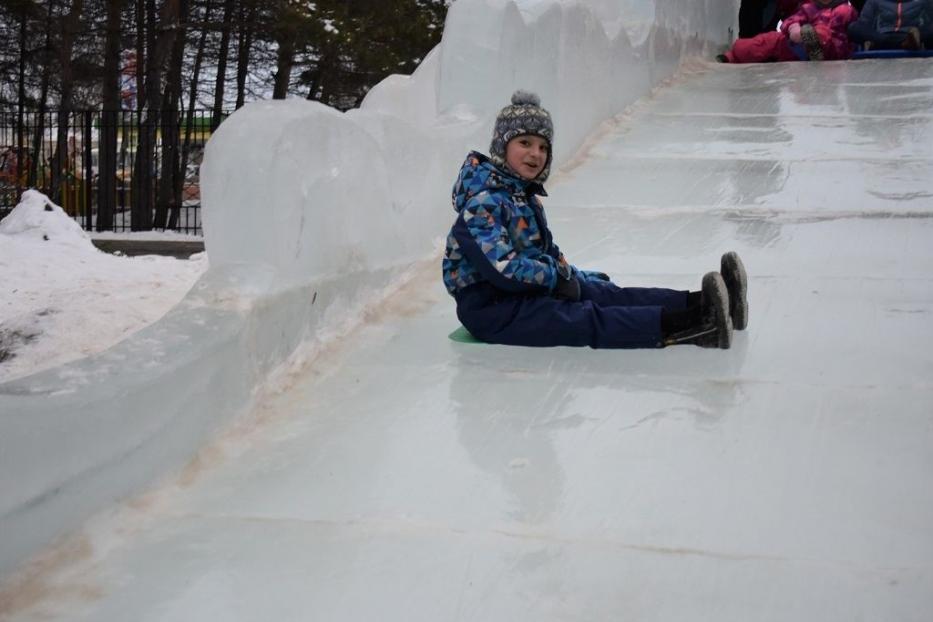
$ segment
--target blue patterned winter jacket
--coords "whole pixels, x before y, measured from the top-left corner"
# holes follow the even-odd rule
[[[548,229],[539,195],[547,196],[540,183],[522,180],[500,169],[485,156],[477,152],[471,152],[464,163],[453,189],[453,204],[458,216],[448,236],[442,268],[445,285],[452,295],[475,283],[488,282],[500,290],[517,293],[546,294],[553,291],[559,276],[586,276],[567,263]]]

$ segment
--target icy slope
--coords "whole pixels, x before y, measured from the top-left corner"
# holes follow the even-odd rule
[[[392,77],[373,89],[361,109],[344,115],[305,99],[248,104],[225,121],[209,142],[201,173],[207,250],[212,266],[186,297],[161,320],[102,353],[0,385],[0,575],[92,515],[183,466],[210,435],[251,409],[270,373],[318,351],[411,277],[411,265],[432,256],[448,225],[450,182],[467,150],[487,145],[493,116],[517,87],[540,91],[559,128],[555,142],[556,163],[569,159],[592,129],[672,75],[682,61],[720,49],[729,39],[737,0],[634,0],[629,2],[538,0],[458,0],[450,8],[442,42],[410,77]]]
[[[555,179],[547,209],[560,246],[579,265],[605,269],[625,284],[693,287],[725,248],[739,250],[751,271],[751,324],[728,352],[682,347],[653,351],[537,350],[456,343],[446,339],[457,320],[431,263],[353,334],[260,401],[254,416],[208,447],[177,481],[86,527],[82,535],[43,559],[6,602],[13,620],[52,619],[87,620],[633,620],[646,621],[927,620],[933,608],[933,425],[933,329],[933,218],[929,184],[933,167],[933,66],[922,61],[865,62],[705,68],[660,91],[631,114],[607,126],[605,136]]]

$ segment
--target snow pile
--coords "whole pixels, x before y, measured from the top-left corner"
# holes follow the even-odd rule
[[[28,190],[23,193],[19,204],[0,223],[0,233],[9,236],[16,236],[20,239],[35,241],[52,241],[56,244],[80,248],[90,251],[94,249],[88,237],[78,224],[67,215],[62,208],[52,202],[43,194],[35,190]]]
[[[202,254],[189,261],[153,256],[131,258],[115,256],[98,251],[83,230],[60,208],[39,192],[30,189],[11,213],[0,222],[0,273],[4,274],[0,293],[0,383],[104,350],[161,317],[181,299],[207,267],[206,255]]]

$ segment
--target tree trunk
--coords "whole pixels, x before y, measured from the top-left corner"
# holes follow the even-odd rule
[[[141,114],[142,108],[144,104],[146,95],[145,90],[145,71],[148,54],[152,52],[151,41],[147,41],[147,9],[148,3],[144,0],[137,0],[136,5],[137,28],[136,37],[136,50],[135,67],[136,95],[135,108],[137,115]],[[150,28],[154,28],[150,21]]]
[[[138,35],[138,40],[145,39],[145,61],[137,60],[138,108],[139,119],[137,125],[137,144],[132,175],[131,231],[152,230],[152,161],[156,131],[154,112],[157,105],[157,95],[151,98],[150,93],[157,94],[159,89],[160,73],[157,68],[155,49],[156,26],[155,21],[155,0],[140,0],[138,5],[143,26]],[[139,78],[141,70],[145,77],[141,82]]]
[[[27,185],[42,189],[46,194],[50,194],[45,184],[45,167],[39,168],[43,158],[43,149],[42,140],[45,128],[45,118],[51,74],[50,61],[51,39],[51,28],[46,28],[45,44],[42,51],[42,79],[39,98],[39,108],[37,112],[37,121],[33,135],[32,158]],[[54,11],[54,2],[50,1],[47,10],[47,23],[51,24]]]
[[[237,85],[237,94],[235,108],[238,109],[244,105],[245,99],[245,88],[249,65],[250,52],[252,45],[252,41],[255,30],[255,23],[257,11],[257,0],[245,0],[245,6],[241,11],[240,27],[238,40],[237,73],[236,79]]]
[[[287,95],[289,86],[294,59],[294,48],[292,39],[288,39],[280,42],[277,57],[277,70],[275,74],[273,95],[273,99],[285,99]]]
[[[102,110],[100,130],[99,161],[97,185],[98,191],[98,206],[96,231],[113,230],[116,207],[117,139],[117,128],[119,111],[121,106],[120,69],[121,46],[120,42],[121,16],[125,0],[107,0],[106,11],[106,25],[102,98]]]
[[[16,157],[17,167],[14,172],[17,198],[22,191],[21,182],[23,178],[23,168],[27,163],[24,152],[25,126],[25,78],[27,43],[27,12],[24,7],[21,16],[19,38],[19,60],[18,83],[18,105],[16,131],[16,146],[17,150]]]
[[[68,174],[70,154],[68,136],[68,126],[73,104],[74,73],[73,69],[72,56],[75,35],[77,31],[83,6],[83,0],[73,0],[70,12],[62,18],[62,35],[59,59],[59,69],[61,81],[61,97],[58,114],[57,125],[57,145],[53,160],[50,194],[61,204],[65,203],[63,183]]]
[[[222,120],[227,59],[229,54],[231,23],[234,11],[235,5],[233,0],[225,0],[222,19],[220,48],[218,54],[217,74],[215,84],[213,109],[212,114],[211,131],[215,130]]]
[[[276,71],[274,75],[273,99],[286,99],[291,79],[291,74],[293,67],[296,48],[296,40],[295,21],[290,13],[287,2],[282,0],[278,4],[279,13],[276,17],[276,24],[274,28],[274,37],[278,45],[276,65]]]
[[[174,28],[169,67],[166,74],[166,80],[161,109],[162,148],[161,161],[161,175],[159,179],[155,214],[154,227],[165,229],[169,212],[176,213],[180,210],[182,173],[178,170],[179,158],[179,133],[178,110],[181,87],[181,77],[184,51],[187,35],[188,10],[189,0],[180,0],[176,23],[178,27]]]
[[[143,118],[139,132],[139,142],[133,174],[134,184],[133,211],[131,215],[131,230],[152,230],[153,192],[153,168],[159,119],[159,109],[162,85],[162,69],[177,32],[180,7],[180,0],[167,0],[163,5],[156,29],[155,22],[155,7],[154,0],[147,0],[147,22],[152,25],[147,35],[151,50],[147,59],[145,87],[146,99],[143,111]]]
[[[332,92],[336,90],[334,86],[335,79],[339,76],[339,51],[336,45],[326,41],[321,48],[320,57],[317,62],[315,70],[310,81],[307,99],[319,101],[328,105],[333,105],[330,100]]]
[[[197,87],[206,44],[208,30],[206,26],[202,26],[201,33],[195,58],[189,90],[189,96],[183,142],[181,152],[180,171],[186,171],[190,152],[191,137],[193,128],[194,112],[197,100]],[[203,22],[205,24],[210,22],[213,5],[211,0],[207,0]],[[168,227],[173,229],[177,227],[180,214],[176,212],[171,212]],[[182,184],[185,179],[182,175]]]
[[[135,71],[136,94],[135,107],[132,122],[135,130],[134,135],[125,137],[121,150],[125,151],[127,157],[132,157],[133,164],[130,171],[130,230],[141,230],[146,223],[146,214],[142,212],[142,208],[140,203],[142,194],[141,190],[142,180],[138,170],[143,130],[142,118],[146,97],[146,67],[152,50],[148,46],[148,29],[152,27],[146,25],[150,23],[147,19],[147,0],[136,0],[136,38]]]

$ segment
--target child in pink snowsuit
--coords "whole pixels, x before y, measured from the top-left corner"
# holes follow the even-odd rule
[[[847,33],[848,24],[856,20],[858,16],[856,10],[845,0],[811,0],[803,4],[798,11],[783,21],[780,31],[762,33],[752,38],[738,39],[727,53],[717,58],[722,62],[740,63],[778,62],[805,60],[840,60],[850,58],[854,48],[849,41]]]

